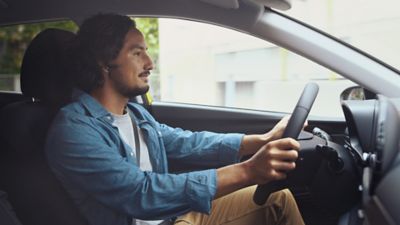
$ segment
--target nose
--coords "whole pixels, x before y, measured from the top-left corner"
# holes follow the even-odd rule
[[[144,67],[145,70],[152,70],[154,69],[154,65],[153,61],[149,55],[149,54],[146,53],[146,57]]]

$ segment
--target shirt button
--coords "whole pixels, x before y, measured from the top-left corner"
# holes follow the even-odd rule
[[[134,156],[134,153],[132,152],[129,154],[132,156]]]

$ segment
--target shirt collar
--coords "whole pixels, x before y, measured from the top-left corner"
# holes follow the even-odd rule
[[[76,88],[73,92],[72,96],[73,100],[80,102],[94,118],[98,118],[109,117],[112,119],[112,117],[110,113],[94,98],[90,95],[83,91]]]

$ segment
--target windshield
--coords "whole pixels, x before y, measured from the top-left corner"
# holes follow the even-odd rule
[[[284,13],[307,23],[336,37],[360,49],[394,67],[400,69],[400,59],[399,55],[400,49],[400,1],[396,0],[298,0],[292,1],[292,8]]]

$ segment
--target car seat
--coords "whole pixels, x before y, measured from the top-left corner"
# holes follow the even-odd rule
[[[0,189],[6,192],[18,218],[25,225],[83,225],[87,223],[61,185],[48,167],[44,151],[44,145],[48,128],[52,120],[60,107],[68,102],[72,86],[67,76],[65,63],[68,59],[66,52],[67,46],[75,36],[72,32],[55,29],[47,29],[38,34],[32,41],[26,50],[21,67],[21,88],[23,95],[28,97],[32,100],[11,103],[0,110],[0,138],[2,145],[0,151]]]
[[[15,214],[11,205],[10,204],[7,199],[7,194],[4,192],[0,190],[0,217],[1,225],[21,225],[21,224]]]

